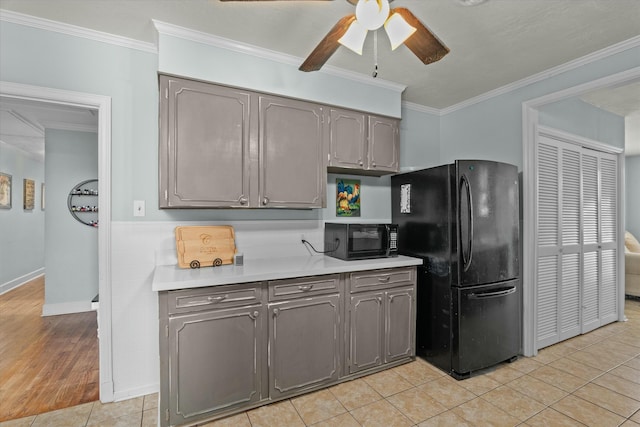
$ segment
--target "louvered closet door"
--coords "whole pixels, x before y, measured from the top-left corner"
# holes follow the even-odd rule
[[[539,349],[579,334],[581,329],[580,304],[580,183],[581,163],[579,147],[546,138],[541,136],[538,146],[538,177],[537,200],[538,208],[537,311],[537,340]]]
[[[618,201],[617,190],[617,160],[615,156],[591,150],[584,149],[582,154],[583,172],[582,182],[583,190],[583,255],[582,259],[583,277],[583,320],[582,333],[587,332],[617,319],[617,302],[618,298],[617,279],[617,205]]]

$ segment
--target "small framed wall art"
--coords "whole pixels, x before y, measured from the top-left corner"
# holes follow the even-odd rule
[[[11,209],[11,205],[12,197],[11,199],[12,185],[12,175],[0,172],[0,209]]]
[[[35,203],[35,181],[30,179],[24,179],[23,190],[23,206],[24,210],[33,210]]]
[[[360,217],[361,206],[360,189],[360,180],[356,180],[337,178],[336,181],[336,217]]]

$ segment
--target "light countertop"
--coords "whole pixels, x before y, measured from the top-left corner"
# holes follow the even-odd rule
[[[182,269],[174,265],[159,265],[155,267],[152,287],[152,291],[162,291],[262,281],[328,274],[343,273],[379,269],[422,265],[421,259],[404,256],[359,260],[345,261],[326,256],[297,256],[298,257],[250,259],[245,258],[243,266],[227,265],[216,267],[208,267],[197,269]]]

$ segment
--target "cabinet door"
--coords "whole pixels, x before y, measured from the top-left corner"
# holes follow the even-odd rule
[[[349,345],[350,343],[348,366],[349,364],[349,373],[354,373],[366,369],[381,365],[383,361],[382,353],[383,349],[382,341],[384,333],[383,302],[383,293],[368,293],[352,295],[350,306]]]
[[[323,107],[316,104],[283,98],[259,95],[259,205],[266,207],[311,208],[325,206],[324,190],[326,179],[326,162],[323,147]]]
[[[263,358],[262,320],[264,315],[262,306],[250,306],[234,309],[213,311],[174,317],[169,320],[169,426],[190,422],[210,416],[214,411],[230,408],[261,400],[261,381]]]
[[[397,289],[385,292],[385,363],[415,355],[415,293],[413,287]]]
[[[270,398],[276,398],[301,392],[314,387],[337,380],[339,373],[339,337],[340,323],[338,294],[318,297],[308,298],[269,305],[270,327],[269,339],[270,343],[269,357],[270,373]]]
[[[368,169],[374,171],[378,171],[399,172],[399,137],[398,120],[384,117],[374,116],[369,116],[368,131],[369,144],[368,155]]]
[[[247,206],[249,190],[249,104],[250,92],[167,76],[160,76],[160,148],[159,152],[160,192],[159,199],[161,208],[185,207]]]
[[[366,152],[366,118],[365,114],[353,111],[331,108],[329,122],[329,143],[330,161],[329,166],[334,167],[354,169],[361,170],[365,168]]]

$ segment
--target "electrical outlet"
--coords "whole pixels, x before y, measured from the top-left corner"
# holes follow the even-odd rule
[[[134,200],[133,205],[133,216],[140,217],[144,217],[145,215],[145,201],[143,200]]]

